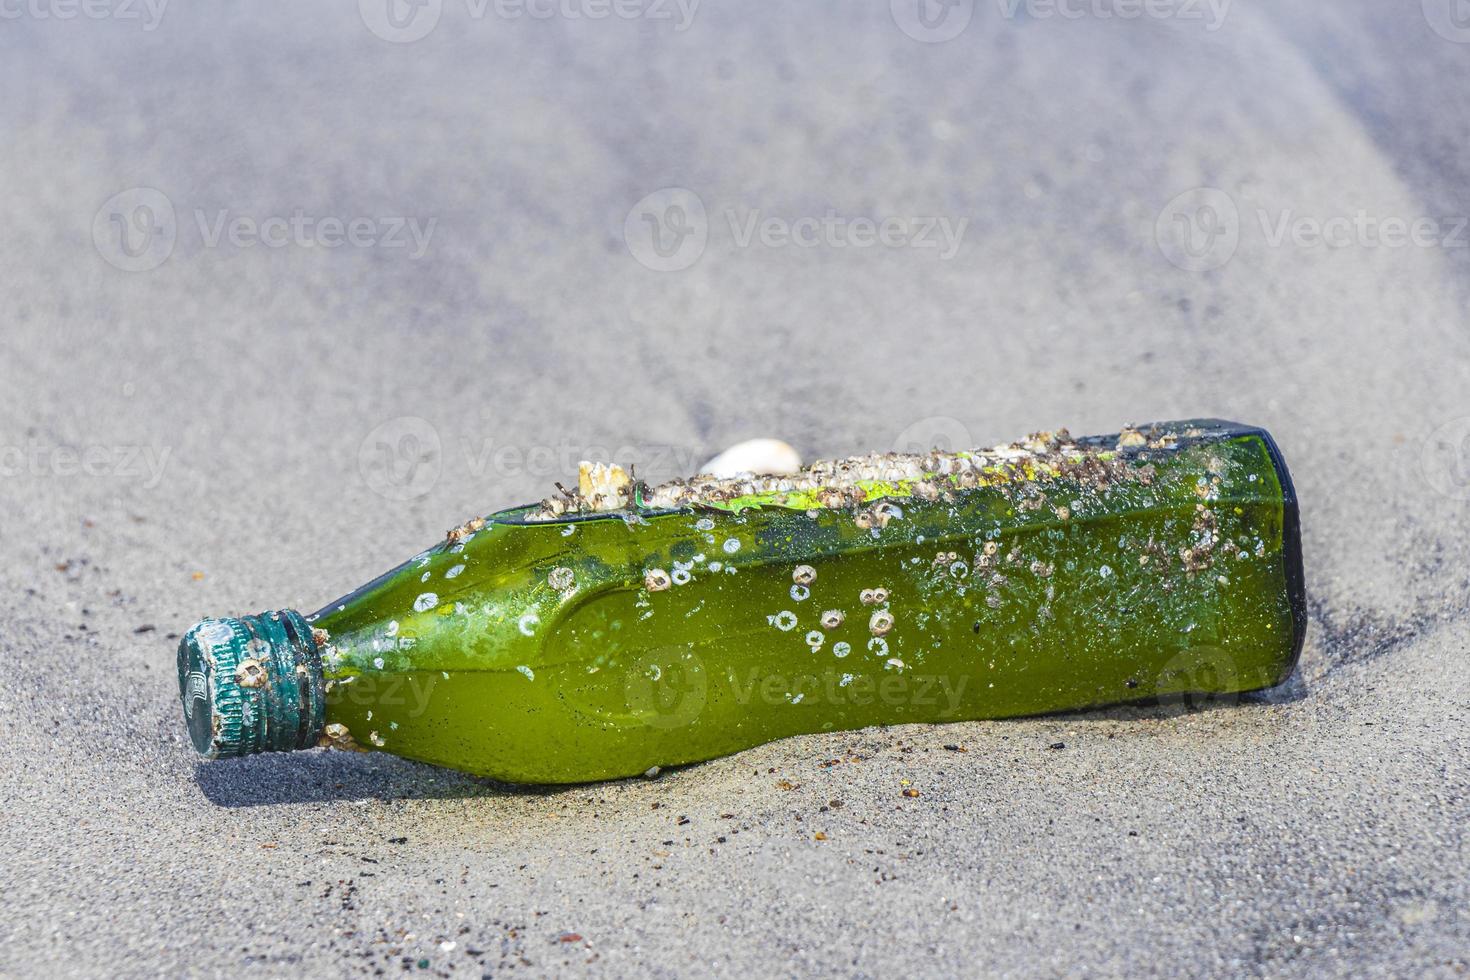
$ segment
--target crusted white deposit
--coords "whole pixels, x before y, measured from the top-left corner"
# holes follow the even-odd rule
[[[650,486],[635,482],[621,466],[581,463],[576,493],[558,485],[559,494],[542,501],[529,520],[553,520],[568,514],[606,513],[634,508],[659,510],[691,507],[735,511],[757,507],[781,507],[802,510],[856,508],[886,498],[912,497],[928,501],[973,487],[1027,483],[1056,476],[1082,480],[1099,487],[1129,479],[1149,480],[1153,474],[1150,466],[1131,466],[1118,458],[1119,450],[1167,448],[1173,436],[1149,437],[1131,428],[1124,431],[1116,446],[1078,445],[1064,428],[987,449],[919,454],[875,453],[835,460],[820,460],[790,475],[695,476]],[[863,515],[874,522],[887,523],[880,506]]]

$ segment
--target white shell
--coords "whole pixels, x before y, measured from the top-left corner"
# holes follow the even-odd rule
[[[800,472],[803,463],[796,450],[784,441],[768,438],[760,438],[740,442],[728,448],[711,459],[700,468],[699,473],[720,478],[729,478],[744,474],[761,475],[786,475]]]

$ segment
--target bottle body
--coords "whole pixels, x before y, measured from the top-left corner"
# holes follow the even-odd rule
[[[487,516],[308,619],[316,631],[325,686],[325,718],[334,740],[516,782],[557,783],[603,779],[712,758],[788,735],[880,725],[1011,717],[1197,692],[1230,693],[1272,686],[1290,673],[1298,654],[1304,617],[1295,498],[1278,452],[1263,431],[1221,423],[1178,423],[1158,438],[1081,440],[1082,456],[1021,458],[991,482],[942,481],[943,493],[907,485],[868,485],[856,508],[748,501],[666,510],[639,508],[538,520],[532,507]]]

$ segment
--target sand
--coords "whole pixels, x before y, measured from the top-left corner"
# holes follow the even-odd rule
[[[905,35],[886,3],[828,12],[729,2],[632,8],[643,17],[534,17],[515,6],[444,3],[435,27],[415,43],[364,4],[300,4],[105,6],[68,20],[39,0],[0,33],[0,793],[4,796],[0,966],[3,976],[579,973],[606,975],[1462,975],[1470,966],[1466,876],[1470,374],[1465,207],[1470,49],[1434,3],[1236,4],[1195,17],[1047,16],[1048,6],[977,3],[962,33],[935,44]],[[1203,711],[1169,707],[796,738],[644,780],[544,791],[505,787],[386,757],[317,752],[200,764],[184,740],[173,664],[175,637],[198,618],[282,607],[313,608],[422,548],[468,515],[541,497],[582,458],[630,460],[647,479],[675,477],[740,438],[780,436],[812,458],[935,441],[986,445],[1063,424],[1077,434],[1196,415],[1267,425],[1285,451],[1301,495],[1312,624],[1299,674],[1279,691]],[[886,246],[853,219],[895,220]],[[670,219],[660,252],[642,212]]]

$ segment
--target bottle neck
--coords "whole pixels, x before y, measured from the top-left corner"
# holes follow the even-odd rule
[[[306,620],[292,609],[236,618],[207,620],[192,628],[181,641],[178,653],[180,690],[191,740],[200,754],[217,758],[306,748],[316,745],[325,728],[325,689],[318,645]]]

